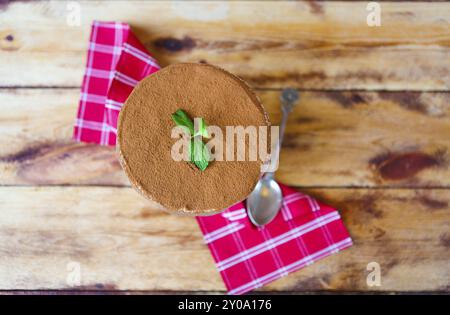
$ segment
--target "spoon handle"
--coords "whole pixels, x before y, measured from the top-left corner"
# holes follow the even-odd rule
[[[276,149],[277,154],[276,159],[279,160],[279,156],[284,136],[286,126],[289,114],[297,102],[298,98],[298,95],[296,91],[291,89],[286,89],[282,91],[281,101],[282,119],[280,125],[279,133],[279,137],[277,145],[277,151]],[[264,176],[265,179],[274,179],[274,172],[267,172]],[[286,97],[287,93],[289,95]]]
[[[286,126],[289,114],[289,112],[284,110],[282,110],[282,119],[280,125],[279,138],[278,145],[278,149],[279,147],[278,154],[281,149],[285,131]]]

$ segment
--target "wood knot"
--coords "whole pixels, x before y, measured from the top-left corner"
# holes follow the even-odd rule
[[[185,38],[179,39],[171,37],[161,38],[157,39],[153,42],[155,47],[173,53],[180,52],[184,50],[189,50],[193,49],[196,45],[195,40],[187,36],[183,37]]]
[[[440,165],[439,157],[420,152],[410,152],[408,153],[390,153],[377,156],[368,162],[373,166],[383,179],[390,180],[400,180],[412,177],[424,169]]]

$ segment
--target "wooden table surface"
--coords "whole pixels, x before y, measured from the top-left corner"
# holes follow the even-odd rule
[[[74,290],[160,293],[181,292],[224,292],[224,287],[194,218],[173,216],[157,211],[130,188],[112,149],[73,142],[71,136],[85,63],[90,24],[93,19],[129,22],[140,39],[163,65],[184,61],[215,63],[247,80],[260,96],[275,124],[280,118],[278,99],[280,89],[289,86],[298,87],[303,97],[289,120],[277,179],[339,208],[354,241],[353,247],[261,288],[265,292],[446,292],[450,291],[450,4],[443,2],[381,2],[381,27],[366,26],[366,2],[309,1],[305,2],[221,2],[81,1],[81,26],[68,26],[66,1],[23,1],[11,3],[0,1],[0,291],[7,292],[14,290]],[[368,286],[366,280],[369,262],[378,262],[381,268],[381,286]],[[79,286],[69,279],[78,265],[81,276]]]

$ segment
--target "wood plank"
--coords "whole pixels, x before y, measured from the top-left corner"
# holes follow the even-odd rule
[[[300,101],[289,120],[277,178],[284,183],[295,186],[361,186],[376,187],[380,186],[413,187],[450,187],[449,155],[450,149],[450,93],[374,92],[302,92]],[[0,105],[2,109],[0,128],[0,143],[7,144],[0,146],[0,184],[5,185],[129,185],[115,157],[114,149],[94,145],[76,144],[70,140],[79,94],[78,89],[0,89]],[[280,119],[278,91],[257,91],[273,123],[278,123]]]
[[[0,98],[2,113],[0,117],[0,143],[5,144],[1,146],[0,171],[1,184],[15,185],[32,184],[94,184],[123,185],[128,183],[122,172],[113,150],[95,145],[78,144],[72,141],[71,138],[77,110],[79,95],[78,89],[37,89],[17,90],[13,89],[0,92]]]
[[[366,2],[305,1],[293,2],[219,2],[206,4],[201,2],[99,1],[81,1],[82,23],[80,27],[70,27],[66,22],[67,10],[65,2],[53,1],[49,2],[15,2],[4,5],[0,13],[0,86],[79,86],[82,78],[91,21],[95,18],[99,20],[119,20],[131,23],[139,37],[163,65],[185,61],[195,62],[202,61],[219,65],[239,75],[256,87],[283,87],[290,85],[305,89],[374,89],[397,90],[449,90],[450,36],[449,27],[450,5],[442,3],[382,2],[382,27],[368,27],[366,23]]]
[[[72,289],[65,283],[68,276],[67,263],[78,262],[81,267],[81,289],[93,290],[222,291],[224,287],[207,248],[203,243],[199,229],[193,218],[169,215],[155,210],[131,188],[91,187],[0,187],[0,290],[19,289]],[[313,189],[306,192],[339,208],[355,243],[353,247],[317,263],[269,285],[261,290],[301,292],[326,290],[359,291],[448,291],[450,286],[449,212],[450,190],[440,189],[415,190],[407,189]],[[381,265],[381,287],[366,286],[367,264],[374,261]]]

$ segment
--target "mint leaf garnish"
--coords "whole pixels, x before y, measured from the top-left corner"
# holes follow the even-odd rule
[[[194,134],[194,138],[196,136],[201,136],[206,138],[210,138],[209,137],[207,129],[207,126],[203,118],[196,118],[194,122],[194,125],[196,121],[198,125],[197,128],[198,128],[197,132]]]
[[[191,136],[194,135],[194,124],[193,122],[183,110],[179,109],[177,111],[172,114],[172,120],[179,126],[184,128],[189,132]]]
[[[207,126],[203,118],[196,119],[197,126],[195,126],[198,130],[195,130],[193,121],[182,109],[179,109],[171,115],[172,119],[178,127],[179,126],[183,128],[188,132],[191,137],[190,142],[190,150],[189,154],[190,160],[193,163],[202,171],[203,171],[208,167],[210,158],[209,150],[207,146],[202,142],[202,137],[209,137],[207,130]]]
[[[192,162],[202,171],[203,171],[208,167],[209,163],[209,151],[208,149],[201,139],[201,138],[194,137],[191,141],[191,147],[190,156],[191,162]]]

